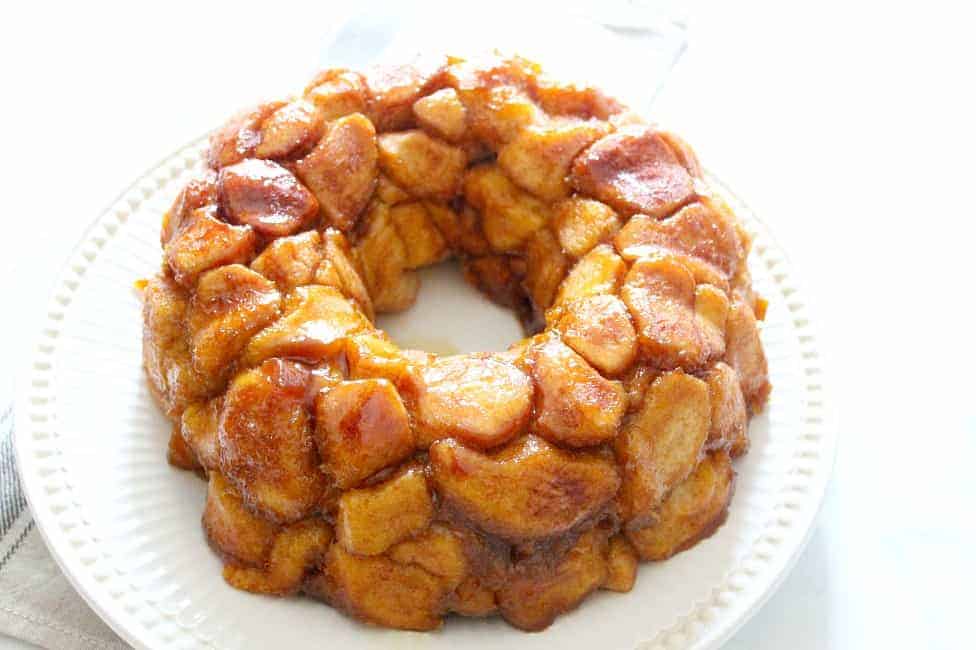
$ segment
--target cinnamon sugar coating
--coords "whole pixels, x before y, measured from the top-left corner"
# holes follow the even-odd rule
[[[708,186],[694,152],[681,138],[628,114],[624,106],[596,89],[553,81],[525,59],[496,57],[483,60],[435,59],[361,71],[323,70],[299,95],[244,110],[212,134],[207,171],[184,187],[162,222],[163,269],[144,289],[143,359],[151,392],[174,423],[170,462],[209,479],[203,521],[206,538],[225,564],[224,578],[236,588],[267,594],[305,593],[372,625],[431,631],[448,615],[501,616],[520,629],[541,630],[597,589],[627,592],[638,578],[638,561],[661,561],[707,537],[723,522],[735,487],[733,460],[749,450],[748,419],[763,409],[771,390],[760,332],[765,302],[752,291],[748,270],[749,237],[733,213]],[[461,260],[466,278],[490,298],[519,312],[528,337],[504,351],[444,357],[397,347],[375,324],[375,314],[409,309],[421,287],[417,270],[453,257]]]

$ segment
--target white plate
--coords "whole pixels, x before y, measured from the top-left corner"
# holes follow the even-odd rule
[[[728,520],[713,537],[664,563],[642,565],[635,589],[630,594],[597,593],[541,634],[524,634],[497,620],[451,618],[442,630],[428,635],[364,627],[322,604],[305,599],[273,599],[233,590],[222,581],[219,561],[204,541],[199,523],[206,485],[191,473],[175,470],[164,462],[169,426],[149,397],[140,363],[141,330],[140,303],[132,282],[160,268],[159,217],[183,183],[200,164],[202,140],[171,156],[128,189],[91,227],[61,273],[18,395],[16,445],[22,478],[37,524],[56,560],[77,589],[118,634],[137,647],[294,648],[330,646],[344,648],[485,648],[517,643],[520,648],[680,648],[714,648],[724,641],[766,600],[794,563],[814,523],[834,459],[835,433],[828,420],[820,358],[803,299],[782,252],[746,208],[730,197],[756,238],[751,264],[756,286],[771,302],[763,332],[774,388],[768,410],[751,424],[751,452],[735,464],[739,477]],[[508,343],[517,336],[507,315],[467,296],[462,284],[435,270],[416,310],[434,315],[445,302],[467,338],[453,341],[463,348],[475,341]],[[422,320],[407,316],[393,326],[407,337],[426,335]]]

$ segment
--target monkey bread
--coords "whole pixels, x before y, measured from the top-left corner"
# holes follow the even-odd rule
[[[692,149],[675,135],[643,120],[595,88],[553,81],[528,60],[497,56],[483,60],[423,59],[406,65],[320,72],[299,95],[242,111],[211,135],[205,170],[182,189],[162,223],[163,269],[143,288],[144,366],[154,396],[173,424],[168,461],[207,478],[203,528],[232,587],[267,594],[304,593],[371,624],[413,630],[436,629],[447,615],[500,616],[523,630],[541,630],[596,589],[630,590],[640,561],[662,561],[704,539],[723,523],[735,483],[732,460],[748,451],[748,419],[763,408],[771,388],[758,328],[766,303],[753,292],[746,262],[751,239],[720,195],[710,187]],[[504,350],[446,356],[401,348],[374,324],[376,314],[409,309],[420,288],[418,270],[451,258],[460,260],[465,277],[489,298],[518,312],[529,337]]]

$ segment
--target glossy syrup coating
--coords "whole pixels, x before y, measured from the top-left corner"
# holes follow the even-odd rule
[[[558,83],[528,60],[495,56],[483,60],[435,59],[362,71],[325,70],[299,96],[243,110],[213,134],[205,172],[185,186],[162,221],[163,271],[144,288],[143,360],[152,393],[174,424],[169,461],[209,479],[203,524],[208,541],[225,563],[224,578],[236,588],[268,594],[306,593],[370,624],[412,630],[436,629],[448,614],[503,617],[516,628],[540,630],[599,588],[625,593],[635,584],[639,560],[662,561],[712,533],[723,522],[734,487],[733,459],[749,450],[748,419],[763,409],[771,389],[759,330],[766,303],[752,291],[746,260],[750,239],[732,211],[708,188],[693,150],[675,135],[643,122],[597,89]],[[420,288],[417,269],[459,257],[467,279],[493,300],[518,311],[530,336],[504,351],[447,356],[401,349],[374,325],[375,314],[408,309]]]

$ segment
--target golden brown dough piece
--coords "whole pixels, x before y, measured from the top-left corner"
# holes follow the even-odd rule
[[[664,137],[649,126],[629,126],[605,137],[574,160],[572,172],[573,185],[580,191],[606,203],[625,216],[641,213],[654,218],[666,217],[695,197],[692,179]]]
[[[595,528],[583,534],[554,568],[545,568],[537,571],[530,568],[524,571],[516,571],[499,594],[499,609],[507,621],[523,630],[540,630],[545,628],[560,614],[573,608],[606,580],[608,570],[606,560],[606,534]]]
[[[402,130],[410,128],[415,123],[412,108],[417,100],[437,89],[447,61],[437,57],[423,57],[406,64],[378,64],[364,73],[366,87],[367,107],[367,115],[378,132]]]
[[[510,541],[541,539],[564,533],[600,512],[613,496],[621,482],[610,458],[600,454],[563,451],[534,436],[528,436],[489,456],[464,447],[453,440],[438,441],[430,447],[431,474],[436,491],[444,502],[482,530]]]
[[[558,241],[549,229],[539,229],[531,236],[525,247],[524,260],[525,272],[521,284],[536,314],[540,316],[539,321],[544,320],[544,312],[553,305],[559,288],[565,277],[570,265],[570,260],[561,250]],[[517,268],[517,259],[509,258],[511,267]]]
[[[587,297],[608,294],[616,294],[627,271],[625,263],[613,250],[609,245],[599,245],[593,249],[573,266],[565,280],[560,286],[555,301],[555,305],[566,305]]]
[[[273,521],[284,523],[296,521],[311,514],[324,488],[324,478],[318,468],[318,458],[312,441],[310,416],[305,406],[305,396],[310,374],[299,364],[271,358],[260,366],[237,376],[226,394],[219,422],[220,469],[239,490],[248,506]]]
[[[753,291],[747,260],[751,236],[710,184],[690,146],[674,134],[651,125],[596,88],[557,82],[526,59],[496,55],[477,60],[435,57],[360,71],[333,68],[317,74],[298,95],[242,111],[213,133],[205,171],[181,190],[162,222],[163,269],[143,289],[143,361],[151,392],[172,423],[168,462],[208,479],[202,526],[231,586],[256,593],[311,595],[365,623],[408,630],[435,630],[447,616],[500,616],[519,629],[540,631],[598,589],[624,593],[634,588],[640,560],[662,560],[710,535],[724,520],[733,487],[732,459],[749,451],[748,419],[763,408],[771,391],[760,329],[766,302]],[[401,348],[375,324],[376,315],[409,309],[420,290],[421,269],[457,257],[466,279],[492,300],[517,312],[528,336],[504,350],[443,356]]]
[[[412,454],[415,446],[415,439],[405,407],[393,384],[388,379],[364,379],[353,381],[345,381],[322,391],[316,399],[316,439],[325,470],[329,473],[340,488],[351,487],[385,467],[398,463]]]
[[[271,237],[286,236],[304,229],[312,224],[318,214],[319,206],[315,197],[291,172],[273,161],[248,159],[221,170],[218,177],[218,199],[221,210],[227,219],[235,223],[249,225],[260,234]]]
[[[366,108],[366,91],[364,78],[359,73],[342,69],[328,69],[318,74],[307,86],[304,94],[307,99],[316,105],[321,112],[323,121],[332,121],[353,113],[363,113]]]
[[[252,155],[261,140],[260,129],[263,122],[286,103],[275,101],[264,103],[242,111],[235,115],[223,126],[215,131],[210,137],[210,146],[207,158],[210,167],[217,169],[235,164]]]
[[[711,408],[711,423],[706,446],[709,450],[726,448],[733,458],[740,456],[749,448],[748,428],[748,414],[738,375],[731,367],[724,363],[719,362],[705,374],[704,378],[708,385]]]
[[[575,196],[560,202],[554,208],[553,225],[559,239],[559,243],[566,252],[575,257],[582,257],[596,246],[612,237],[620,228],[620,217],[607,205],[593,200]]]
[[[456,90],[452,88],[445,88],[417,100],[413,105],[413,111],[420,125],[424,128],[450,141],[457,141],[464,137],[467,127],[467,110],[459,98]]]
[[[281,318],[254,336],[243,352],[246,365],[256,365],[268,358],[280,357],[315,363],[335,354],[348,336],[371,329],[371,324],[359,310],[337,290],[330,286],[311,285],[297,288],[284,300]]]
[[[698,369],[721,356],[725,349],[725,329],[728,310],[728,298],[724,293],[710,285],[696,285],[694,278],[688,269],[673,258],[645,258],[635,262],[625,280],[621,294],[633,317],[643,354],[656,366],[666,368]]]
[[[603,373],[610,376],[618,375],[632,365],[637,353],[637,336],[627,309],[620,299],[612,295],[596,295],[580,299],[567,307],[557,326],[567,344]]]
[[[520,433],[526,423],[531,411],[533,392],[532,382],[521,370],[491,354],[472,354],[437,359],[423,370],[424,385],[417,401],[415,416],[419,437],[428,444],[440,438],[454,437],[470,445],[481,448],[489,448],[505,443]]]
[[[727,291],[731,281],[744,261],[746,249],[737,229],[734,220],[712,201],[704,199],[684,207],[671,217],[663,220],[654,219],[645,215],[635,215],[616,236],[615,245],[625,259],[633,260],[656,255],[672,255],[691,271],[697,282],[715,285]]]
[[[257,241],[255,231],[248,225],[236,226],[218,219],[216,206],[205,206],[192,212],[165,245],[165,257],[176,281],[191,288],[202,273],[226,264],[249,262],[254,255]]]
[[[438,140],[419,130],[413,130],[405,132],[381,135],[378,140],[380,167],[392,180],[411,194],[419,198],[448,200],[456,194],[467,162],[464,152],[460,149]]]
[[[624,426],[616,442],[616,452],[623,471],[623,480],[619,498],[621,514],[628,527],[635,528],[655,520],[657,507],[668,492],[691,473],[699,461],[709,430],[711,414],[708,387],[703,381],[675,370],[661,376],[652,383],[641,408]]]
[[[431,522],[433,514],[433,504],[424,473],[416,468],[409,468],[400,474],[378,485],[346,491],[339,500],[337,516],[337,539],[349,552],[361,555],[379,555],[392,546],[424,530]]]
[[[216,389],[216,382],[197,372],[193,366],[185,328],[190,299],[189,294],[170,277],[160,276],[149,281],[143,292],[143,364],[151,392],[164,412],[171,417],[179,417],[188,403]]]
[[[222,409],[223,397],[219,396],[203,402],[193,402],[186,407],[182,414],[179,425],[181,437],[192,454],[194,462],[208,472],[219,467],[219,445],[217,435],[220,414]]]
[[[521,189],[495,164],[483,164],[470,169],[464,179],[465,198],[482,213],[484,236],[496,252],[510,252],[519,249],[533,233],[543,227],[548,218],[548,209],[545,203]]]
[[[211,545],[228,560],[241,565],[259,567],[266,561],[274,540],[277,527],[266,519],[255,514],[246,508],[239,493],[219,471],[210,471],[207,498],[203,516],[204,530]]]
[[[720,451],[707,456],[689,477],[675,488],[661,506],[657,522],[644,528],[627,531],[627,535],[643,560],[662,560],[690,547],[697,541],[708,536],[723,522],[732,493],[735,474],[726,451]]]
[[[273,283],[247,268],[239,265],[229,265],[209,271],[200,278],[188,310],[187,322],[192,360],[195,369],[206,376],[225,377],[233,368],[232,363],[248,344],[251,337],[273,321],[279,314],[281,297]]]
[[[257,158],[268,159],[284,159],[299,155],[312,146],[321,136],[324,123],[325,111],[318,103],[304,99],[297,99],[279,108],[262,122],[259,137],[259,142],[255,148],[254,153]]]
[[[624,535],[618,534],[610,539],[607,554],[607,577],[601,586],[605,589],[621,592],[627,592],[631,590],[636,580],[639,558],[633,546]]]
[[[191,214],[197,209],[217,204],[217,175],[213,170],[208,170],[198,178],[190,179],[177,196],[171,208],[163,215],[163,221],[160,234],[160,244],[165,247]]]
[[[567,177],[570,165],[580,152],[610,130],[610,125],[597,121],[553,120],[547,124],[529,126],[520,132],[514,139],[499,150],[498,163],[517,185],[546,201],[554,201],[568,196],[572,190]]]
[[[362,277],[376,312],[396,312],[405,310],[413,303],[419,290],[419,280],[416,272],[409,268],[408,250],[390,215],[391,209],[383,203],[374,203],[365,216],[364,232],[356,245],[355,254],[362,272]]]
[[[348,552],[339,544],[332,544],[324,566],[326,596],[331,603],[363,621],[382,626],[411,630],[431,630],[440,626],[445,600],[451,591],[444,580],[413,564],[402,564],[383,556],[360,556]]]
[[[236,588],[252,592],[279,595],[284,595],[296,592],[301,586],[306,570],[316,565],[327,550],[332,537],[332,531],[328,524],[320,519],[310,519],[287,526],[275,536],[266,564],[262,567],[244,567],[228,564],[224,569],[224,577],[227,582]]]
[[[359,113],[338,119],[330,124],[325,134],[313,150],[296,164],[297,173],[299,177],[315,195],[323,213],[331,225],[342,231],[348,231],[355,225],[376,184],[377,154],[376,133],[372,123]]]
[[[535,429],[541,436],[552,442],[571,447],[587,447],[613,440],[626,407],[624,391],[621,384],[604,378],[566,344],[554,337],[531,348],[527,358],[539,392]]]
[[[298,287],[312,283],[319,265],[323,263],[322,237],[317,231],[307,231],[300,234],[276,239],[267,246],[261,254],[256,257],[250,265],[252,269],[275,283],[280,292],[286,292]]]
[[[737,300],[730,309],[727,327],[727,344],[726,361],[738,374],[745,399],[751,414],[761,412],[771,390],[771,386],[768,380],[768,369],[765,354],[759,334],[756,318],[750,306]]]

